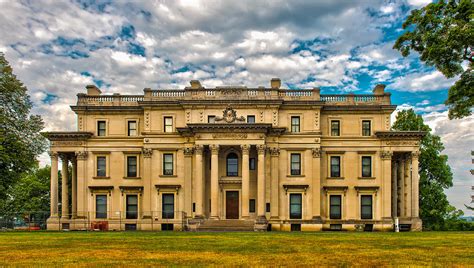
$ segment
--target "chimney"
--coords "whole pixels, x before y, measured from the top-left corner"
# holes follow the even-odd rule
[[[386,86],[387,85],[382,84],[378,84],[378,86],[377,84],[373,90],[373,93],[376,95],[384,95],[384,90]]]
[[[202,88],[202,86],[199,80],[191,80],[190,82],[192,90],[193,89],[197,89]]]
[[[86,87],[87,91],[87,95],[94,95],[92,96],[100,95],[102,93],[98,87],[94,85],[87,85]]]
[[[279,89],[281,86],[281,80],[278,78],[272,78],[271,81],[271,88],[274,89]]]

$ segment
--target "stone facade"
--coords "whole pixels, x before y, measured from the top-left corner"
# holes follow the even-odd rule
[[[392,230],[395,217],[403,229],[420,230],[418,186],[419,182],[418,169],[419,140],[425,134],[421,132],[390,132],[390,115],[395,109],[383,85],[376,86],[372,95],[321,95],[319,89],[302,90],[280,89],[280,79],[272,79],[270,88],[223,87],[205,88],[197,81],[191,81],[191,86],[178,90],[161,89],[157,90],[145,89],[143,95],[102,95],[99,89],[93,86],[87,86],[87,94],[78,94],[78,103],[70,108],[77,114],[77,132],[45,132],[51,143],[51,216],[48,221],[48,229],[163,230],[199,229],[200,225],[210,221],[253,222],[256,230],[290,230],[317,231],[327,229],[341,229]],[[70,162],[72,166],[72,182],[67,182],[68,172],[62,172],[63,178],[58,178],[58,164],[60,160],[64,171]],[[59,179],[62,185],[61,199],[58,192]]]

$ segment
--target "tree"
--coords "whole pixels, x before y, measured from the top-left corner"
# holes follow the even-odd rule
[[[419,163],[420,185],[420,217],[422,218],[425,228],[430,229],[443,229],[446,220],[449,216],[451,212],[451,207],[443,190],[452,186],[452,173],[447,161],[447,156],[440,153],[444,148],[439,136],[434,135],[430,133],[431,130],[429,126],[425,124],[421,116],[416,114],[412,109],[399,112],[392,128],[399,131],[428,131],[427,135],[421,140]]]
[[[32,104],[27,93],[27,89],[16,77],[12,72],[12,69],[2,53],[0,53],[0,200],[4,200],[9,186],[13,185],[19,179],[21,175],[33,169],[37,165],[36,157],[46,149],[46,139],[39,133],[43,128],[43,122],[40,116],[36,115],[30,115],[30,111]]]
[[[474,1],[470,0],[451,0],[448,3],[442,0],[429,4],[423,8],[413,10],[401,27],[406,30],[396,41],[393,48],[399,50],[404,57],[408,56],[412,50],[420,54],[420,60],[424,62],[429,66],[433,66],[448,78],[450,78],[460,75],[459,80],[449,89],[448,96],[445,104],[449,106],[449,119],[466,117],[472,113],[471,109],[474,105],[474,61],[473,57],[474,35]],[[463,64],[467,65],[466,69],[463,68]]]

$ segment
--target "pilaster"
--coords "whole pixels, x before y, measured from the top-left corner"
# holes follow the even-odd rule
[[[192,164],[194,149],[193,147],[185,147],[183,153],[184,151],[184,199],[185,201],[184,206],[184,210],[187,216],[191,216],[192,214],[192,176],[193,164]]]
[[[149,148],[143,148],[142,152],[143,158],[143,187],[144,185],[143,192],[143,214],[142,212],[143,218],[152,218],[152,204],[153,200],[152,195],[153,190],[152,179],[152,163],[153,149]]]
[[[380,155],[382,162],[382,186],[383,190],[382,199],[382,218],[388,219],[392,217],[391,212],[391,185],[391,161],[393,152],[389,151],[380,151]]]
[[[312,206],[312,210],[313,220],[321,222],[321,168],[321,148],[313,148],[312,151]]]
[[[279,219],[279,167],[279,163],[280,149],[277,147],[271,147],[269,149],[271,157],[271,197],[270,195],[271,207],[272,207],[270,215],[271,219]]]
[[[211,192],[211,218],[214,219],[219,219],[219,189],[218,172],[219,168],[218,163],[219,145],[212,144],[214,145],[210,145],[211,153]]]
[[[249,174],[249,157],[250,145],[244,144],[245,145],[241,145],[242,155],[242,194],[241,192],[242,198],[242,207],[241,212],[242,218],[249,218],[249,200],[250,184],[249,179],[250,181]]]

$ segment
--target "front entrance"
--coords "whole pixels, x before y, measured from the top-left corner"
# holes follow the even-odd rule
[[[239,217],[239,192],[237,191],[226,191],[226,219],[238,219]]]

